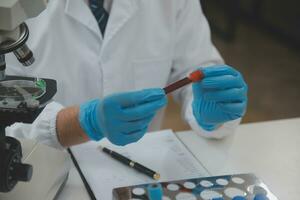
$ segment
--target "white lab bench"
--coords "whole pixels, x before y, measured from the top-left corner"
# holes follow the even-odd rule
[[[264,181],[278,198],[282,200],[298,200],[300,197],[300,118],[291,119],[245,124],[239,126],[235,135],[222,140],[209,140],[200,137],[192,131],[177,132],[177,135],[199,161],[207,170],[212,175],[218,175],[236,173],[254,173]],[[70,173],[69,179],[64,189],[58,197],[59,200],[88,200],[90,199],[74,166]]]

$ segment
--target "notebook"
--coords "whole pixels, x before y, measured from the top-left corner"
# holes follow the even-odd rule
[[[71,149],[84,176],[95,196],[99,200],[107,200],[112,199],[112,190],[117,187],[122,187],[131,185],[156,182],[147,176],[136,171],[115,160],[108,155],[104,153],[99,149],[99,145],[109,148],[161,174],[161,177],[159,181],[168,181],[193,178],[210,175],[208,173],[171,130],[164,130],[162,131],[147,133],[139,142],[128,145],[124,147],[115,146],[105,139],[98,142],[92,142],[72,147]]]

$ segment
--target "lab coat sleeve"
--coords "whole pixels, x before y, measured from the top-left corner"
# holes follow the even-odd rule
[[[212,43],[211,39],[209,26],[200,6],[199,0],[178,0],[178,8],[176,18],[175,34],[174,38],[175,42],[174,51],[174,57],[171,76],[169,82],[173,82],[182,78],[199,67],[207,67],[218,64],[223,64],[224,62],[218,51]],[[192,88],[191,85],[174,92],[173,96],[176,101],[181,102],[182,108],[182,116],[189,124],[193,130],[204,137],[213,138],[221,138],[229,134],[233,133],[236,127],[240,123],[240,119],[235,120],[225,123],[214,131],[207,132],[199,126],[193,114],[191,105],[193,98]]]
[[[35,140],[43,144],[59,149],[63,149],[62,145],[59,143],[56,132],[56,118],[57,114],[63,107],[63,106],[55,102],[50,102],[44,109],[32,124],[16,123],[11,126],[6,128],[6,135],[12,137],[30,139]]]

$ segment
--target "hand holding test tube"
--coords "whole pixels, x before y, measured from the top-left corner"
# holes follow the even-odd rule
[[[207,131],[211,131],[222,125],[223,123],[240,118],[245,114],[247,105],[247,85],[242,76],[238,71],[231,67],[226,65],[220,65],[216,66],[205,67],[193,72],[187,77],[176,82],[164,88],[165,95],[193,82],[193,100],[192,104],[193,114],[198,124]]]

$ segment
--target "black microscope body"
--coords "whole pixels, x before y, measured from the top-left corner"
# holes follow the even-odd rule
[[[43,79],[46,84],[46,92],[41,98],[37,99],[40,106],[34,109],[27,107],[26,103],[21,103],[17,109],[13,109],[1,108],[1,101],[4,100],[0,98],[0,192],[8,192],[12,190],[18,181],[30,181],[33,171],[33,167],[30,165],[22,163],[22,149],[21,144],[16,138],[5,136],[5,128],[17,122],[28,123],[32,123],[42,111],[47,102],[52,99],[56,92],[56,81],[49,79]],[[23,80],[34,81],[35,78],[24,77],[14,76],[8,76],[2,81],[13,80]]]
[[[57,89],[55,80],[39,78],[38,80],[42,80],[44,84],[44,93],[38,97],[34,98],[26,98],[35,103],[36,104],[30,105],[25,98],[22,101],[22,97],[26,96],[24,94],[30,94],[23,88],[19,86],[6,87],[5,82],[13,81],[18,82],[26,81],[24,82],[35,82],[37,78],[24,77],[18,76],[8,76],[5,74],[6,66],[5,55],[9,53],[13,53],[21,64],[26,67],[31,65],[35,60],[32,52],[26,44],[29,36],[29,29],[25,22],[18,26],[19,34],[18,39],[5,38],[0,41],[0,192],[4,193],[9,192],[14,188],[18,181],[30,181],[33,171],[33,167],[30,165],[22,163],[22,147],[20,142],[16,138],[5,136],[5,128],[17,122],[28,123],[32,123],[42,111],[47,103],[52,99],[55,94]],[[13,88],[20,93],[20,98],[15,99],[10,102],[7,101],[6,94],[6,89],[10,88]]]

